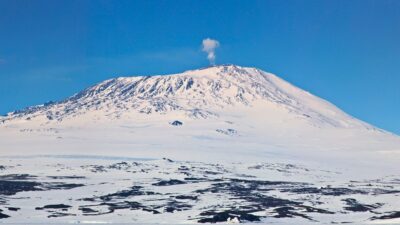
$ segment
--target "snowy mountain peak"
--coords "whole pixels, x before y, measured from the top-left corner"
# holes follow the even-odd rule
[[[167,75],[120,77],[103,81],[76,94],[60,102],[51,102],[12,113],[0,119],[0,145],[4,150],[0,155],[27,154],[85,154],[147,158],[157,158],[164,157],[182,160],[220,161],[228,159],[234,161],[255,161],[276,158],[280,160],[301,159],[313,159],[326,161],[337,160],[342,157],[349,158],[353,165],[353,159],[366,158],[375,162],[379,155],[385,163],[391,160],[398,162],[400,138],[375,128],[348,115],[330,103],[294,86],[273,74],[254,68],[231,65],[221,65]]]
[[[232,65],[220,65],[199,69],[186,71],[178,74],[147,76],[122,77],[107,80],[84,90],[63,101],[36,106],[12,113],[4,121],[9,121],[17,119],[30,120],[43,117],[45,122],[61,121],[89,113],[95,113],[103,118],[117,119],[138,114],[148,115],[153,114],[165,115],[170,113],[179,114],[189,118],[216,118],[229,111],[234,112],[238,110],[265,107],[269,110],[282,111],[300,120],[304,120],[314,126],[325,126],[347,128],[363,128],[372,129],[374,128],[349,116],[331,104],[296,87],[274,75],[255,68]]]

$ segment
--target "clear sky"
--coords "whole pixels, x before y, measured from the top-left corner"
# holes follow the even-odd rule
[[[201,41],[208,37],[218,40],[221,44],[216,53],[216,64],[231,63],[246,66],[253,66],[276,74],[284,79],[333,103],[350,114],[379,127],[400,134],[400,1],[339,0],[251,1],[204,1],[151,1],[133,1],[37,0],[0,0],[0,114],[28,106],[65,98],[86,87],[108,78],[120,76],[175,73],[208,65],[205,52],[201,52]]]

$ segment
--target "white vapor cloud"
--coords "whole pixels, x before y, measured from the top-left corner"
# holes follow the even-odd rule
[[[207,54],[207,58],[212,66],[213,64],[214,66],[216,57],[215,53],[215,49],[219,47],[220,44],[219,43],[217,40],[209,39],[211,38],[205,38],[207,39],[203,39],[202,44],[202,51],[206,52]]]

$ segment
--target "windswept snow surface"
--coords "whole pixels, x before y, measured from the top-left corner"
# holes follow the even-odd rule
[[[400,222],[399,208],[400,180],[395,176],[387,176],[376,179],[363,179],[349,180],[344,170],[332,171],[305,165],[281,163],[241,163],[221,164],[184,161],[175,161],[170,159],[152,160],[134,159],[130,158],[122,159],[104,157],[70,156],[47,156],[2,158],[2,169],[0,173],[0,218],[7,223],[110,223],[159,223],[176,224],[180,223],[251,222],[263,222],[269,224],[324,224],[341,223],[364,224],[395,224]]]
[[[255,68],[241,67],[233,65],[216,66],[170,75],[124,77],[107,80],[89,88],[61,102],[52,102],[11,113],[4,117],[0,117],[0,150],[1,161],[14,157],[58,156],[74,155],[141,158],[152,159],[170,158],[179,162],[217,164],[227,167],[233,163],[248,164],[260,164],[306,165],[307,170],[297,177],[291,178],[290,182],[302,182],[309,174],[318,177],[321,169],[342,175],[330,177],[329,182],[316,179],[310,181],[314,185],[341,182],[340,185],[353,180],[358,182],[379,179],[394,183],[393,188],[397,190],[397,183],[400,178],[400,137],[377,128],[350,116],[330,103],[294,86],[274,75]],[[194,222],[186,216],[194,216],[201,211],[189,211],[181,217],[169,220],[168,214],[159,217],[155,216],[150,222]],[[279,171],[268,179],[263,173],[254,175],[256,179],[283,180]],[[381,203],[386,202],[384,214],[396,210],[397,206],[382,198]],[[384,222],[389,220],[370,220],[374,216],[383,216],[366,214],[359,221]],[[71,214],[57,219],[58,222],[76,221]],[[102,218],[103,222],[119,222],[112,214]],[[356,204],[353,200],[338,199],[341,203]],[[398,193],[391,193],[390,198],[399,200]],[[123,216],[134,210],[144,210],[135,208],[124,211]],[[77,162],[77,169],[89,159]],[[24,159],[28,169],[32,160]],[[139,212],[138,221],[144,221],[142,217]],[[279,223],[290,223],[283,218]],[[68,160],[55,158],[68,164]],[[17,173],[30,173],[22,169]],[[332,214],[332,222],[338,214]],[[251,176],[252,171],[243,170]],[[320,222],[329,220],[324,217]],[[295,207],[289,204],[284,207]],[[5,169],[2,174],[8,174]],[[13,218],[13,223],[19,219]],[[301,216],[293,214],[296,218]]]

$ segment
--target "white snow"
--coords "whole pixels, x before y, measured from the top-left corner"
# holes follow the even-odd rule
[[[147,158],[158,159],[165,157],[177,160],[186,160],[194,162],[233,163],[291,163],[340,172],[342,176],[333,178],[333,181],[356,179],[375,179],[390,176],[398,177],[400,170],[400,137],[353,118],[330,103],[290,84],[275,75],[253,68],[230,65],[223,65],[188,71],[178,74],[145,77],[141,76],[125,77],[108,80],[91,87],[61,102],[32,107],[0,118],[0,156],[71,155],[78,155]],[[182,121],[182,126],[171,126],[172,121]],[[159,221],[155,216],[155,223]]]
[[[127,77],[108,80],[87,89],[64,101],[46,106],[38,106],[6,117],[0,127],[0,137],[1,155],[76,154],[143,157],[141,158],[156,158],[165,157],[186,160],[209,161],[229,161],[302,160],[332,165],[338,167],[346,164],[353,169],[357,165],[375,169],[387,167],[393,169],[398,169],[400,154],[400,138],[394,135],[353,118],[331,104],[315,96],[292,85],[272,74],[253,68],[226,65],[188,71],[180,74],[146,77]],[[227,135],[216,130],[234,130],[236,135]],[[176,120],[183,122],[183,126],[171,126],[170,123]]]

